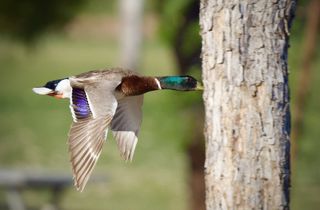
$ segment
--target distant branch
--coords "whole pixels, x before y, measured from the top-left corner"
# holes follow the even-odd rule
[[[302,55],[302,65],[299,73],[297,89],[295,106],[293,108],[293,117],[292,140],[292,159],[295,159],[297,152],[297,142],[300,138],[303,131],[303,121],[305,110],[306,103],[309,92],[311,85],[313,74],[312,63],[313,63],[316,51],[317,36],[319,28],[320,18],[320,0],[312,0],[309,4],[307,15],[307,24],[305,32],[305,36],[304,47]]]

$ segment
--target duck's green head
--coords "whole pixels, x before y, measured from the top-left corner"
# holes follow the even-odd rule
[[[160,83],[161,88],[164,89],[168,89],[184,91],[201,90],[203,90],[203,87],[201,83],[199,82],[194,78],[190,76],[186,75],[187,76],[171,76],[161,77],[157,77],[157,79]]]

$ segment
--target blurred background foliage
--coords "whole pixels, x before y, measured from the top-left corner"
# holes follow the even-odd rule
[[[49,30],[55,29],[59,29],[71,20],[76,14],[84,3],[84,0],[49,0],[45,1],[37,0],[2,0],[0,3],[0,33],[22,40],[26,42],[31,42]]]
[[[67,135],[71,120],[67,101],[61,101],[35,95],[30,91],[32,87],[41,85],[50,80],[80,73],[89,70],[121,65],[119,61],[119,35],[121,31],[118,10],[118,1],[52,0],[48,1],[30,0],[1,0],[0,5],[0,62],[1,66],[0,89],[0,168],[39,171],[43,170],[71,175],[66,144]],[[106,182],[89,184],[84,192],[78,193],[70,186],[61,199],[62,209],[69,209],[188,209],[193,196],[189,191],[190,177],[195,163],[191,157],[195,147],[198,154],[202,152],[201,127],[202,116],[201,93],[181,93],[165,91],[146,94],[145,98],[143,122],[134,161],[129,164],[124,163],[119,156],[115,143],[110,136],[93,174],[107,176]],[[201,44],[198,21],[199,14],[198,1],[191,0],[159,1],[145,1],[145,6],[142,53],[139,71],[143,74],[150,75],[191,74],[200,79],[200,54]],[[320,204],[320,156],[317,150],[320,146],[319,135],[320,99],[318,94],[320,86],[320,63],[318,30],[316,33],[315,51],[310,62],[311,69],[303,107],[301,108],[302,116],[301,130],[299,138],[295,139],[297,150],[293,153],[292,200],[292,209],[317,209]],[[290,39],[289,60],[292,108],[299,102],[298,92],[301,87],[299,78],[305,74],[303,58],[306,50],[305,46],[308,20],[308,11],[311,0],[299,1]],[[49,198],[47,190],[39,192],[31,189],[23,193],[26,203],[30,206],[40,206]],[[4,191],[0,191],[0,202],[5,203]],[[36,44],[37,48],[29,48]],[[295,117],[295,110],[291,116]]]
[[[159,37],[168,44],[168,45],[173,51],[176,57],[176,61],[179,67],[179,71],[183,74],[185,74],[191,69],[195,69],[199,71],[201,67],[200,55],[201,49],[201,38],[199,34],[200,29],[199,22],[199,1],[193,0],[180,0],[174,1],[167,0],[163,1],[157,1],[155,8],[159,16],[160,25],[159,30]]]

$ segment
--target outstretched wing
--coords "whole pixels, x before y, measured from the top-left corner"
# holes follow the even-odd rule
[[[74,177],[74,183],[78,190],[82,191],[86,184],[99,157],[107,134],[107,129],[109,125],[117,107],[117,101],[112,91],[118,84],[114,82],[104,82],[104,84],[99,84],[91,85],[88,87],[79,87],[76,82],[71,80],[71,87],[73,84],[72,96],[70,100],[70,107],[74,120],[69,133],[69,139],[68,141],[71,164]]]
[[[96,119],[90,118],[83,119],[76,122],[72,124],[69,134],[69,152],[71,156],[71,161],[74,178],[74,183],[78,190],[82,191],[84,188],[100,155],[102,149],[103,143],[106,137],[107,128],[111,120],[111,116],[104,116],[106,117]]]
[[[115,138],[117,142],[118,148],[122,157],[126,160],[132,160],[137,142],[138,142],[138,135],[140,127],[142,120],[142,113],[143,95],[136,96],[126,97],[118,101],[118,106],[114,117],[111,123],[111,129]]]

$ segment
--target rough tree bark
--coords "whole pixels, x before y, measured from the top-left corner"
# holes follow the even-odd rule
[[[206,160],[205,164],[206,204],[206,209],[289,209],[290,161],[290,121],[287,58],[289,27],[293,16],[294,0],[232,0],[228,1],[214,0],[201,0],[200,11],[200,24],[201,28],[203,69],[205,116]]]

